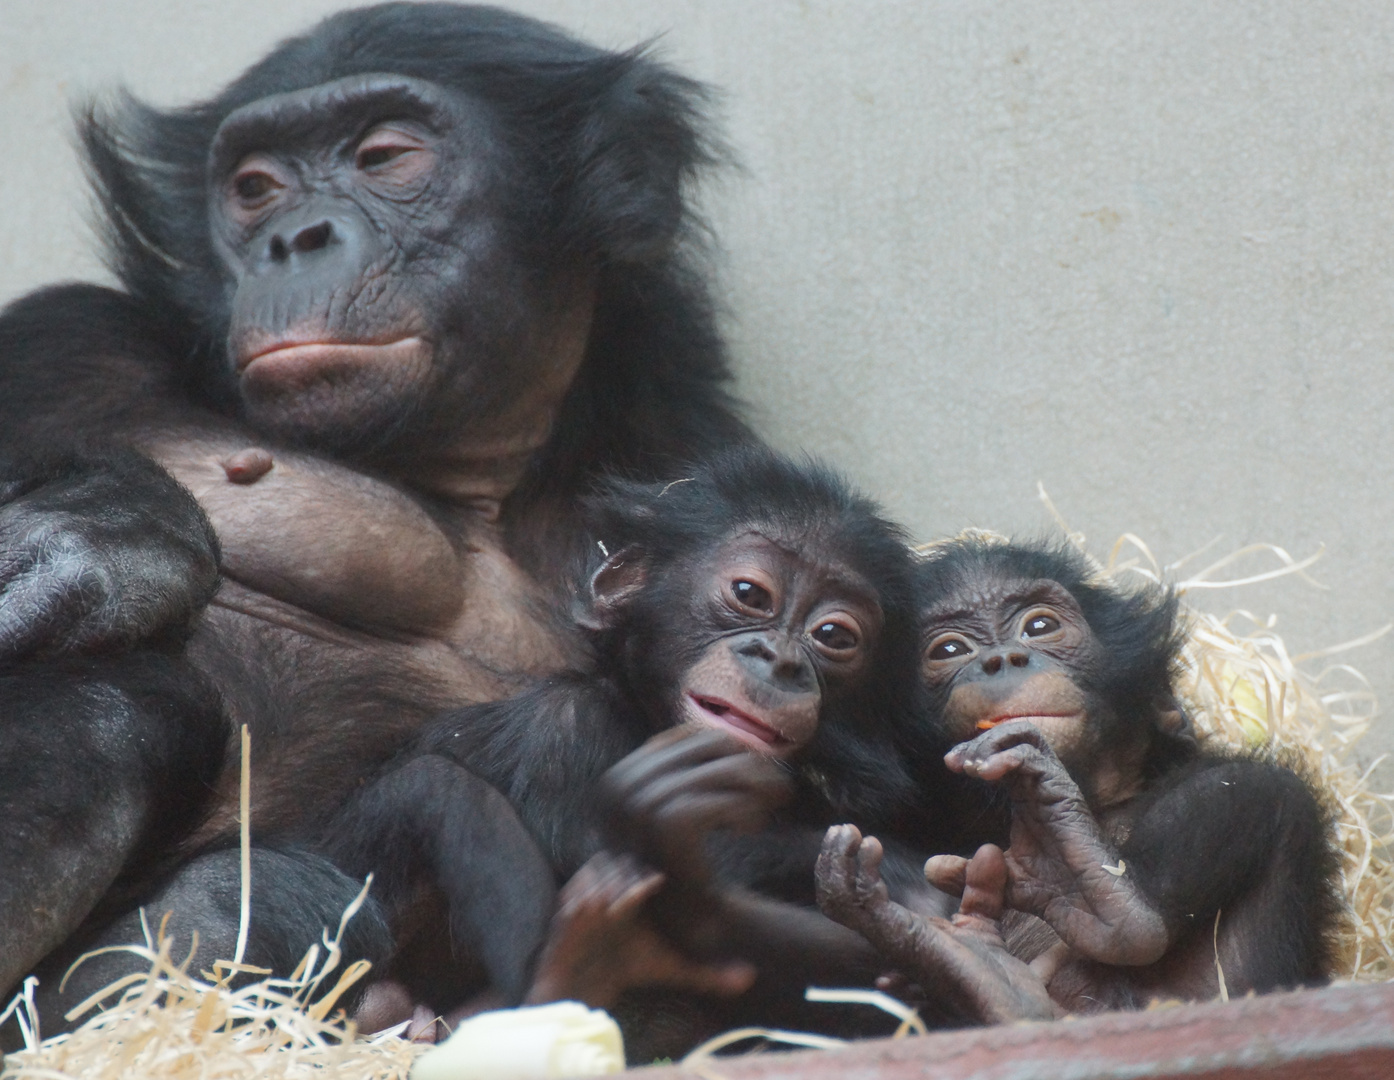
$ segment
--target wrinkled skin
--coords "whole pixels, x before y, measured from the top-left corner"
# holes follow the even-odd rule
[[[1001,930],[1007,869],[1000,849],[987,844],[970,860],[964,860],[959,911],[947,918],[921,916],[891,900],[879,871],[883,849],[874,837],[864,838],[854,825],[833,826],[827,834],[816,872],[819,908],[829,917],[861,934],[897,972],[912,979],[939,1009],[970,1023],[995,1023],[1025,1019],[1054,1019],[1059,1013],[1039,975],[1010,952]]]
[[[1156,963],[1171,943],[1161,915],[1123,866],[1119,873],[1120,857],[1114,844],[1107,841],[1094,814],[1076,784],[1053,753],[1045,736],[1028,721],[1007,721],[951,751],[946,760],[951,769],[1006,787],[1012,806],[1010,845],[1006,853],[1006,900],[1013,909],[1040,917],[1075,951],[1100,963],[1129,966]]]

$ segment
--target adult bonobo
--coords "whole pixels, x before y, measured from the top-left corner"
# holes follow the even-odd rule
[[[0,452],[71,442],[77,434],[141,449],[195,494],[222,544],[224,585],[196,624],[187,654],[223,695],[231,721],[252,728],[254,825],[261,833],[311,830],[432,712],[499,696],[575,654],[562,595],[579,536],[573,500],[605,468],[658,478],[668,462],[751,438],[726,393],[727,368],[706,283],[694,260],[687,185],[714,156],[703,125],[703,91],[642,52],[605,53],[531,20],[483,6],[391,4],[343,13],[281,46],[210,102],[164,113],[129,99],[85,113],[81,136],[106,215],[110,254],[123,290],[64,285],[20,300],[0,318]],[[157,486],[114,487],[106,503],[74,502],[17,469],[0,517],[0,662],[22,666],[32,653],[127,646],[183,616],[208,583],[197,573],[148,586],[159,557],[103,527],[109,511],[160,523],[174,504]],[[276,913],[275,895],[292,896],[313,938],[357,887],[291,850],[258,850],[254,910]],[[23,912],[0,912],[0,991],[68,935],[70,952],[93,940],[86,893],[71,893],[43,936]],[[235,858],[206,852],[148,900],[157,907],[215,912],[236,890]],[[220,780],[212,814],[186,850],[226,837],[235,816],[235,761]],[[72,808],[90,836],[90,874],[106,873],[104,799]],[[12,855],[19,867],[42,867],[49,854],[38,845]],[[108,793],[126,794],[131,778],[113,769],[100,778]],[[92,721],[62,712],[55,695],[54,730]],[[165,762],[158,733],[145,729],[150,762]],[[20,752],[2,729],[0,760]],[[226,945],[205,935],[204,961]]]

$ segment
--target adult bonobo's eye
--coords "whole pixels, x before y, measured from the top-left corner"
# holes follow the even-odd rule
[[[1024,638],[1034,638],[1047,636],[1061,630],[1061,620],[1049,611],[1036,611],[1028,614],[1023,622],[1021,633]]]
[[[233,172],[227,183],[224,203],[229,219],[243,227],[253,227],[273,207],[292,179],[283,167],[266,155],[256,154],[244,159]]]
[[[774,602],[770,591],[761,585],[747,579],[738,579],[731,584],[731,592],[740,607],[766,615],[774,610]]]
[[[418,134],[396,125],[381,125],[368,133],[357,145],[354,152],[354,164],[357,169],[378,179],[397,184],[416,179],[430,170],[433,160],[430,144]]]
[[[846,654],[856,649],[860,641],[860,634],[850,619],[840,617],[833,619],[825,618],[819,620],[811,634],[812,639],[826,651],[835,654]]]
[[[276,163],[264,155],[253,155],[240,162],[228,183],[228,188],[235,214],[244,217],[253,214],[270,204],[286,186],[286,177]]]
[[[274,179],[264,172],[246,172],[238,175],[233,182],[233,188],[239,198],[248,202],[260,200],[271,193],[279,186]]]
[[[957,634],[943,634],[932,641],[927,649],[925,654],[926,658],[932,661],[951,661],[960,659],[970,655],[975,651],[974,646],[965,638]]]

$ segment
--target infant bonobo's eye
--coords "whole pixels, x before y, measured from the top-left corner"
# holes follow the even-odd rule
[[[932,642],[926,652],[927,659],[934,661],[948,661],[962,658],[970,654],[973,650],[972,645],[965,639],[957,635],[945,635]]]
[[[759,612],[766,613],[773,610],[773,599],[769,591],[760,585],[748,580],[741,579],[733,582],[731,588],[732,594],[741,606]]]
[[[855,630],[839,621],[827,620],[818,624],[811,635],[816,642],[825,649],[832,652],[843,653],[853,651],[859,643],[859,637]]]
[[[1053,615],[1045,612],[1039,612],[1030,614],[1022,625],[1022,637],[1042,637],[1058,631],[1061,627],[1061,621]]]

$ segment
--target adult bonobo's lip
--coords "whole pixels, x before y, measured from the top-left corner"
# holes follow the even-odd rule
[[[1074,719],[1079,715],[1075,713],[1053,713],[1023,712],[996,715],[976,721],[976,729],[983,732],[1011,720],[1023,720],[1034,723],[1037,727],[1049,726],[1049,721],[1063,719]]]
[[[430,345],[420,336],[413,335],[382,343],[363,343],[324,341],[276,340],[250,350],[237,360],[237,370],[246,376],[255,371],[255,377],[300,379],[327,369],[366,365],[399,365],[419,358],[429,351]]]
[[[793,744],[764,720],[745,709],[738,708],[725,699],[720,697],[689,691],[685,696],[685,707],[690,717],[701,724],[723,730],[760,753],[778,755]]]

